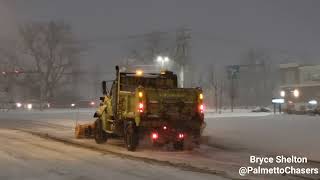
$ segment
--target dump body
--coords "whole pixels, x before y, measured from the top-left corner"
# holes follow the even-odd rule
[[[134,118],[137,126],[149,128],[158,127],[164,124],[169,124],[176,128],[198,127],[203,121],[203,113],[200,107],[202,104],[202,99],[203,97],[201,88],[178,88],[176,84],[176,77],[173,73],[167,72],[170,75],[160,74],[153,74],[149,76],[140,77],[132,74],[120,74],[121,78],[118,112],[119,119],[127,119]],[[139,112],[139,105],[143,106],[142,112]],[[202,98],[199,97],[201,93]]]
[[[201,103],[199,97],[200,94],[202,93],[200,89],[184,88],[160,89],[155,89],[149,88],[142,91],[146,94],[145,97],[145,112],[140,114],[141,121],[141,125],[149,127],[158,127],[162,125],[160,124],[166,123],[170,124],[173,128],[179,128],[196,127],[199,121],[202,121],[199,107]]]

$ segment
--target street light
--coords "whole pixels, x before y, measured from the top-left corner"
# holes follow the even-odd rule
[[[299,97],[300,93],[298,89],[295,89],[293,92],[294,97],[297,98]]]
[[[19,101],[17,104],[16,102],[16,107],[19,108],[23,107],[22,106],[22,105]]]
[[[27,104],[27,109],[30,110],[32,109],[33,105],[31,104]]]
[[[157,62],[161,64],[161,69],[164,70],[164,63],[168,63],[170,61],[169,57],[165,56],[158,56],[157,58]]]
[[[158,62],[162,62],[163,58],[162,56],[158,56],[157,59]]]

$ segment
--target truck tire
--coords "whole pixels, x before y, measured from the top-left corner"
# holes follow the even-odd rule
[[[89,126],[85,129],[84,134],[85,138],[89,138],[92,137],[93,131],[91,126]]]
[[[97,119],[95,122],[95,126],[94,137],[97,144],[102,144],[106,142],[107,140],[107,136],[106,131],[105,133],[102,127],[102,121],[101,119]]]
[[[184,148],[184,141],[177,141],[173,143],[173,146],[175,150],[177,150],[182,151]]]
[[[135,151],[138,144],[138,134],[137,129],[133,122],[128,122],[128,123],[125,128],[125,137],[124,135],[125,143],[126,147],[128,151]]]

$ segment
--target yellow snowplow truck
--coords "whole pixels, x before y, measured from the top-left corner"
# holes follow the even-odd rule
[[[106,142],[108,138],[115,137],[123,137],[125,142],[126,148],[130,151],[135,151],[138,145],[140,140],[146,137],[150,138],[153,144],[158,146],[171,143],[176,150],[183,150],[186,139],[196,144],[200,143],[201,132],[204,127],[204,110],[202,89],[198,88],[177,88],[177,76],[169,71],[158,73],[144,73],[143,71],[129,72],[120,72],[119,67],[116,65],[116,78],[112,83],[110,91],[107,90],[107,86],[105,80],[102,84],[102,87],[104,96],[100,98],[101,102],[100,106],[94,116],[96,120],[94,124],[94,136],[96,143],[100,144]]]

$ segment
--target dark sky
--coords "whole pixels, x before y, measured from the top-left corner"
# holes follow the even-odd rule
[[[166,31],[173,31],[178,27],[184,25],[192,29],[192,57],[198,61],[208,64],[212,61],[221,62],[236,63],[242,54],[251,48],[264,48],[273,53],[285,54],[291,57],[299,59],[315,59],[319,58],[320,36],[320,1],[314,0],[125,0],[23,0],[0,0],[0,26],[4,27],[0,33],[0,37],[15,33],[15,25],[27,21],[43,21],[55,19],[63,20],[72,24],[76,33],[84,39],[96,39],[100,37],[124,37],[129,35],[146,33],[153,30]],[[125,56],[124,44],[114,43],[94,43],[94,50],[90,51],[86,61],[110,61],[114,64]]]

